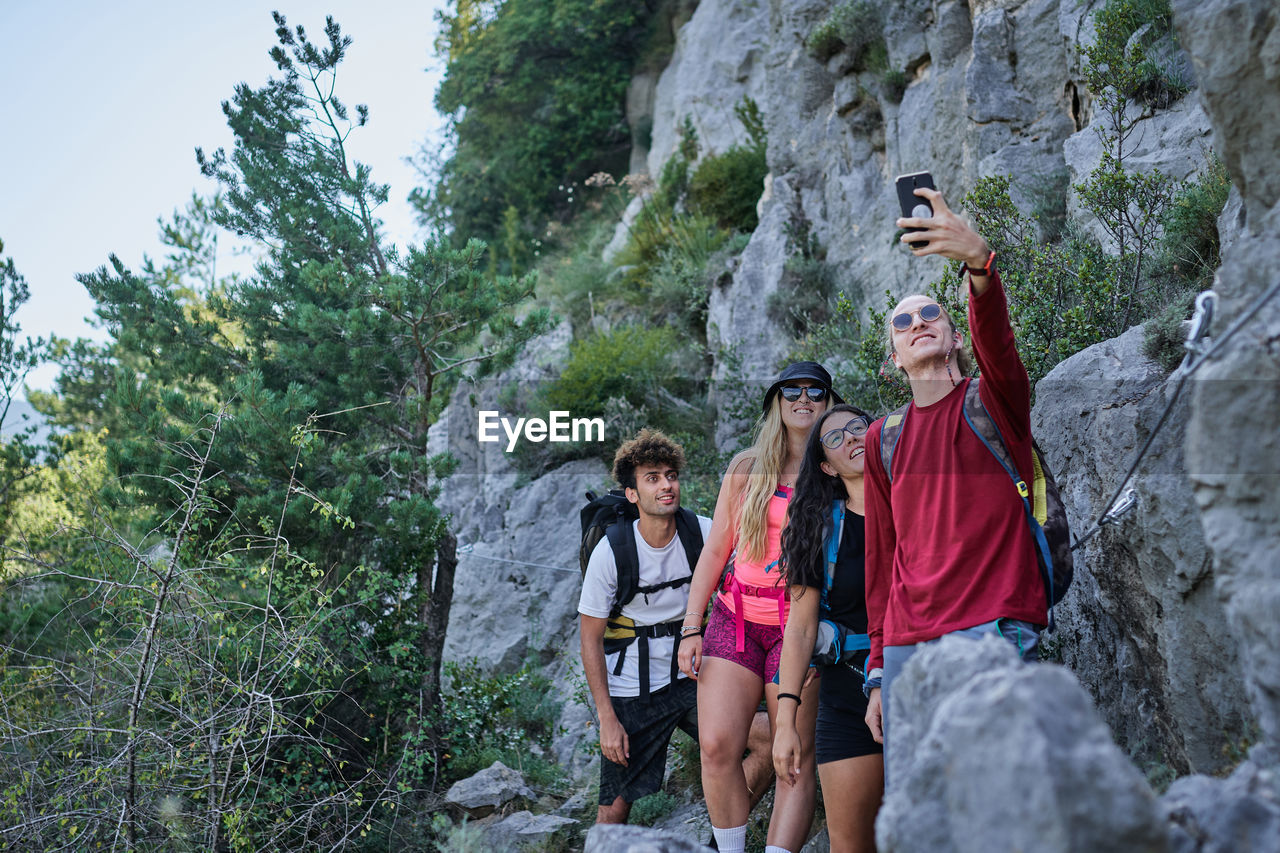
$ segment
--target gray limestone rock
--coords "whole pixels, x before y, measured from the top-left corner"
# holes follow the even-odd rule
[[[1176,780],[1161,799],[1161,806],[1169,823],[1171,853],[1269,853],[1276,850],[1280,837],[1280,790],[1274,770],[1261,769],[1251,761],[1245,761],[1226,779],[1195,775]]]
[[[1276,285],[1280,258],[1280,84],[1280,12],[1270,0],[1174,0],[1174,20],[1184,47],[1191,54],[1200,86],[1199,95],[1214,125],[1219,151],[1242,198],[1246,216],[1244,231],[1226,251],[1214,285],[1222,299],[1212,333],[1221,339],[1237,320],[1243,324],[1195,377],[1192,410],[1185,448],[1195,496],[1230,624],[1239,643],[1251,704],[1262,734],[1261,749],[1254,750],[1272,770],[1280,757],[1280,604],[1280,567],[1275,548],[1280,539],[1280,493],[1274,488],[1280,465],[1280,348],[1280,294],[1262,306],[1256,302]]]
[[[703,853],[712,849],[679,834],[647,827],[597,824],[589,831],[583,853]]]
[[[1182,393],[1130,485],[1135,489],[1138,504],[1118,525],[1108,526],[1075,552],[1075,582],[1056,612],[1057,630],[1050,643],[1089,690],[1120,744],[1143,764],[1165,764],[1180,772],[1214,772],[1224,765],[1223,747],[1241,738],[1249,724],[1237,646],[1214,584],[1215,574],[1196,509],[1181,445],[1188,419],[1190,394]],[[1172,399],[1177,382],[1142,354],[1143,330],[1137,326],[1121,336],[1089,348],[1065,360],[1037,385],[1032,427],[1058,480],[1075,537],[1087,536]]]
[[[450,787],[444,799],[447,803],[466,810],[474,816],[483,816],[517,798],[532,800],[536,798],[535,793],[526,785],[522,774],[495,760],[491,766],[466,779],[459,780]]]
[[[1280,200],[1280,176],[1275,167],[1280,145],[1280,125],[1274,119],[1280,112],[1280,12],[1272,0],[1173,0],[1174,20],[1182,45],[1191,55],[1200,96],[1216,130],[1220,149],[1235,186],[1240,188],[1250,217],[1260,217]]]
[[[891,785],[877,821],[877,844],[881,851],[988,851],[992,850],[1079,851],[1165,851],[1166,829],[1154,797],[1139,772],[1113,744],[1108,729],[1092,708],[1087,694],[1066,669],[1048,664],[1022,665],[1004,642],[988,636],[980,642],[949,637],[918,651],[895,682],[891,726]]]
[[[734,108],[746,95],[760,103],[765,73],[760,61],[766,47],[769,30],[769,3],[757,0],[702,0],[691,18],[678,30],[673,57],[659,78],[653,98],[652,130],[647,169],[656,178],[679,143],[679,127],[688,116],[698,134],[701,154],[722,153],[733,145],[748,142],[746,132],[734,114]]]
[[[513,850],[527,844],[535,844],[549,838],[564,828],[578,824],[577,820],[550,814],[536,815],[527,810],[516,812],[495,823],[487,825],[484,829],[484,837],[493,850]]]

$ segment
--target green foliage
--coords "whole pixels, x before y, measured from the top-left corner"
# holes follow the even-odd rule
[[[485,675],[476,661],[445,664],[445,674],[450,688],[444,693],[443,724],[452,745],[448,755],[445,779],[450,781],[470,776],[498,760],[518,770],[535,786],[558,789],[564,783],[563,772],[557,765],[532,753],[530,748],[549,749],[560,707],[549,698],[551,683],[528,665],[511,674]]]
[[[611,332],[599,332],[571,345],[568,361],[558,379],[546,390],[544,398],[549,409],[571,410],[580,416],[594,417],[605,414],[611,399],[622,399],[635,408],[655,400],[659,388],[669,387],[672,377],[684,374],[678,359],[682,348],[679,338],[670,327],[623,326]]]
[[[206,844],[212,822],[193,830],[197,849],[293,849],[369,845],[395,815],[380,810],[387,796],[422,797],[438,782],[454,732],[439,714],[440,669],[456,562],[453,539],[435,499],[453,461],[429,451],[428,434],[454,381],[509,364],[522,344],[549,326],[547,311],[526,306],[535,280],[486,275],[484,244],[440,239],[398,250],[379,240],[376,210],[388,193],[348,151],[368,113],[339,100],[333,85],[349,41],[329,19],[320,45],[277,15],[276,77],[257,89],[242,84],[224,107],[234,137],[233,150],[197,155],[203,171],[223,187],[222,201],[195,202],[164,231],[171,255],[132,273],[118,260],[82,278],[110,339],[105,345],[79,344],[68,353],[56,415],[60,422],[106,427],[106,489],[95,500],[92,527],[41,559],[81,585],[68,593],[68,635],[84,639],[55,681],[5,686],[5,700],[25,690],[37,719],[60,721],[88,743],[101,735],[75,695],[91,696],[90,672],[149,672],[156,705],[142,718],[136,702],[102,705],[108,720],[168,770],[163,785],[145,780],[145,796],[178,796],[168,826],[191,826],[184,791],[204,789],[182,773],[210,775],[203,750],[212,750],[257,797],[219,799],[216,844]],[[262,256],[251,278],[214,279],[217,229],[231,229],[256,242]],[[58,788],[68,777],[50,775],[51,784],[19,803],[57,815],[70,807]],[[140,796],[126,811],[151,843],[162,828],[142,825],[160,811]],[[103,785],[103,800],[83,803],[101,821],[121,821]],[[168,546],[175,557],[166,571],[153,568],[152,548]],[[123,765],[115,754],[97,749],[103,773]],[[9,654],[31,654],[20,625]],[[156,657],[134,647],[142,636],[155,638]],[[27,746],[9,742],[9,752],[26,760]],[[15,760],[14,773],[43,773]]]
[[[1131,305],[1125,293],[1122,261],[1106,254],[1093,240],[1071,228],[1058,243],[1040,243],[1036,221],[1017,210],[1009,196],[1010,178],[996,176],[982,179],[963,200],[965,210],[972,211],[976,227],[996,252],[1021,356],[1034,384],[1062,359],[1094,343],[1113,337],[1127,328],[1126,311]]]
[[[1116,331],[1126,328],[1134,320],[1150,276],[1147,267],[1150,252],[1158,238],[1172,194],[1172,182],[1158,170],[1141,173],[1131,170],[1129,141],[1140,119],[1129,106],[1151,74],[1145,47],[1151,41],[1132,38],[1145,27],[1149,37],[1171,32],[1171,14],[1166,0],[1110,0],[1095,14],[1096,41],[1085,48],[1084,77],[1095,97],[1100,119],[1096,122],[1103,151],[1099,165],[1075,188],[1084,207],[1094,214],[1113,242],[1118,257],[1114,280],[1123,303]]]
[[[908,76],[904,71],[897,69],[889,69],[884,72],[881,78],[884,95],[889,102],[898,104],[902,101],[909,82]]]
[[[660,790],[636,801],[633,805],[628,822],[634,825],[643,826],[653,826],[668,816],[682,804],[680,798],[664,790]]]
[[[734,145],[722,154],[706,156],[699,164],[689,181],[688,196],[690,207],[713,218],[721,228],[751,232],[757,225],[756,205],[763,191],[763,181],[768,171],[766,160],[767,139],[758,105],[751,99],[745,98],[734,110],[750,136],[749,145]]]
[[[514,208],[528,232],[538,234],[546,217],[567,217],[575,211],[566,190],[596,171],[624,169],[631,140],[624,114],[625,92],[633,69],[651,37],[662,31],[648,28],[645,6],[621,0],[455,0],[452,11],[441,15],[442,27],[435,49],[445,63],[445,76],[436,96],[435,107],[450,119],[451,151],[443,162],[423,164],[435,187],[411,195],[425,223],[441,228],[449,226],[461,241],[470,236],[497,242],[504,235],[504,211]]]
[[[1218,220],[1225,206],[1231,187],[1230,178],[1224,162],[1213,153],[1203,175],[1197,180],[1180,188],[1174,195],[1165,216],[1163,240],[1166,264],[1170,272],[1184,279],[1193,290],[1201,290],[1211,284],[1214,273],[1220,264],[1220,240],[1218,230]]]
[[[837,295],[829,319],[814,326],[796,344],[789,356],[789,360],[817,360],[832,372],[834,388],[849,402],[877,415],[881,415],[893,410],[911,398],[906,382],[887,359],[886,316],[897,302],[887,290],[883,310],[870,305],[864,309],[843,292]]]
[[[1150,109],[1167,108],[1190,90],[1176,70],[1149,53],[1150,48],[1165,39],[1177,44],[1169,0],[1108,0],[1095,16],[1097,39],[1084,49],[1087,62],[1085,72],[1087,85],[1098,96],[1110,87],[1118,98],[1137,100]]]
[[[883,21],[879,7],[869,0],[845,0],[833,6],[827,18],[815,27],[806,40],[806,46],[812,55],[820,61],[825,61],[841,50],[848,50],[851,55],[852,70],[884,70],[887,63],[887,52],[883,35]]]
[[[788,331],[792,338],[800,338],[813,326],[824,323],[831,317],[831,302],[836,286],[834,271],[825,259],[825,249],[820,245],[807,220],[802,220],[789,235],[790,253],[777,289],[767,300],[767,313],[770,319]]]
[[[1144,326],[1143,352],[1145,356],[1158,364],[1167,371],[1172,371],[1180,364],[1187,352],[1183,346],[1186,336],[1182,326],[1184,320],[1190,315],[1194,302],[1194,294],[1188,291],[1182,297],[1171,302]]]

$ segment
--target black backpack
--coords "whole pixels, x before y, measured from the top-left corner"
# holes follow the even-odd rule
[[[606,653],[619,652],[614,675],[621,672],[627,648],[639,638],[646,639],[639,647],[640,698],[647,701],[649,695],[647,639],[677,635],[682,620],[654,625],[636,625],[634,620],[622,615],[622,609],[639,594],[647,595],[665,589],[689,585],[703,546],[702,532],[696,513],[681,507],[675,517],[677,535],[684,547],[691,575],[651,585],[640,586],[638,554],[633,523],[639,516],[637,508],[628,501],[623,490],[612,490],[598,497],[591,491],[586,492],[587,504],[580,510],[581,540],[579,558],[584,577],[591,554],[602,538],[608,538],[617,565],[617,585],[604,639]],[[673,653],[671,679],[676,680],[677,660]]]
[[[994,456],[1011,478],[1023,502],[1026,519],[1034,541],[1037,560],[1046,593],[1050,631],[1054,626],[1052,608],[1064,597],[1073,579],[1073,562],[1068,521],[1057,483],[1038,445],[1033,439],[1033,482],[1029,485],[1023,481],[995,423],[981,402],[978,379],[974,378],[966,389],[963,408],[965,422]],[[881,433],[881,460],[887,476],[892,481],[891,461],[896,444],[901,435],[911,403],[886,416]]]
[[[668,588],[687,585],[690,581],[703,545],[701,528],[695,513],[683,507],[678,510],[676,517],[676,530],[686,553],[691,573],[689,577],[641,587],[639,583],[639,569],[633,522],[639,518],[637,507],[628,501],[623,490],[612,490],[598,497],[591,491],[586,492],[587,504],[580,510],[580,522],[582,534],[579,557],[581,571],[584,576],[591,555],[600,540],[607,537],[614,554],[617,567],[618,582],[610,619],[620,617],[622,608],[638,594],[649,594]]]

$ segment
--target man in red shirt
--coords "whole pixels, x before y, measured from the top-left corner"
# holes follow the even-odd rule
[[[1046,621],[1047,603],[1021,499],[1000,463],[964,421],[963,406],[966,388],[964,340],[946,312],[931,297],[916,295],[902,299],[889,318],[890,358],[907,376],[913,396],[892,454],[891,472],[885,472],[880,451],[884,418],[867,431],[866,474],[866,588],[871,650],[867,661],[869,698],[867,724],[878,741],[886,740],[890,684],[919,644],[950,634],[998,634],[1016,645],[1024,660],[1035,660],[1039,629]],[[979,397],[1004,439],[1024,480],[1031,482],[1030,381],[1016,350],[1004,292],[987,241],[947,207],[940,192],[921,188],[915,193],[928,199],[935,213],[930,218],[901,217],[896,225],[926,229],[904,235],[902,241],[926,241],[913,255],[940,255],[965,262],[969,287],[969,324],[980,373]]]

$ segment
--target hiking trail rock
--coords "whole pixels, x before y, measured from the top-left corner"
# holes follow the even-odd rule
[[[1116,746],[1085,691],[1065,668],[1049,664],[1022,665],[1011,646],[996,637],[985,637],[980,641],[946,637],[918,651],[894,682],[891,715],[890,789],[877,821],[877,844],[882,851],[934,851],[1036,850],[1045,853],[1076,851],[1164,852],[1168,833],[1156,800],[1141,774]]]
[[[599,824],[592,827],[587,836],[584,853],[705,853],[712,849],[676,833],[652,828],[627,825],[609,825]]]
[[[1185,388],[1130,483],[1138,502],[1119,524],[1106,527],[1074,553],[1075,580],[1056,612],[1057,629],[1046,642],[1087,687],[1122,747],[1141,764],[1166,764],[1178,773],[1219,771],[1228,761],[1224,748],[1244,737],[1250,722],[1238,651],[1215,582],[1214,567],[1198,516],[1182,445],[1189,417],[1190,394]],[[1143,355],[1144,328],[1136,326],[1119,337],[1097,344],[1061,362],[1037,386],[1031,426],[1059,483],[1075,538],[1085,536],[1104,510],[1173,397],[1178,380]]]
[[[495,760],[490,767],[453,784],[446,794],[445,802],[466,810],[476,817],[481,817],[517,798],[533,801],[537,795],[527,786],[523,777],[520,773]]]

